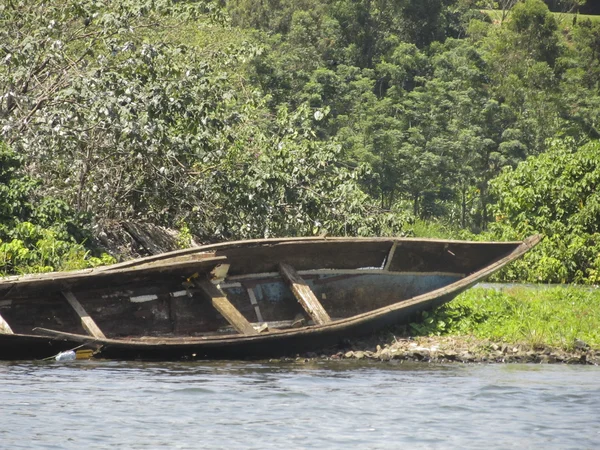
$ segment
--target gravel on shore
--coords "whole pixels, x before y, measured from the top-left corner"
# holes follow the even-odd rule
[[[522,344],[497,343],[470,337],[444,336],[440,337],[423,337],[394,339],[392,343],[372,345],[366,342],[358,342],[351,344],[349,349],[327,354],[308,353],[301,356],[307,358],[348,359],[390,361],[390,360],[444,363],[452,362],[467,363],[550,363],[600,365],[600,350],[591,349],[587,344],[581,341],[576,342],[571,350],[544,346],[534,347]]]

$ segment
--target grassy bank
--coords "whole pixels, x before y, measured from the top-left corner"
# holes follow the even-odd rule
[[[411,331],[414,335],[425,336],[471,336],[477,339],[526,345],[532,348],[553,347],[569,350],[585,345],[596,349],[600,348],[600,289],[595,288],[570,286],[566,287],[512,287],[499,290],[475,288],[464,293],[453,301],[429,313],[423,313],[421,322],[411,324]]]
[[[600,22],[600,15],[592,15],[580,14],[568,13],[554,12],[553,14],[559,24],[562,28],[573,25],[574,19],[578,21],[590,20],[592,22]],[[502,21],[503,11],[499,10],[481,10],[485,13],[491,18],[494,23],[499,23]],[[510,18],[510,11],[509,11],[505,20]]]

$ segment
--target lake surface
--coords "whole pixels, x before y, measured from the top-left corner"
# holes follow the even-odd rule
[[[10,449],[50,448],[65,449],[114,448],[239,449],[319,449],[342,448],[366,449],[433,448],[556,448],[591,449],[600,447],[600,367],[556,365],[442,365],[345,361],[336,362],[326,361],[263,363],[231,362],[197,363],[132,363],[89,361],[76,361],[68,363],[0,363],[0,447]]]

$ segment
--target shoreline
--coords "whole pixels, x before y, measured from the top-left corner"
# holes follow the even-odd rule
[[[510,344],[505,342],[494,342],[487,340],[482,340],[469,336],[421,336],[417,337],[396,338],[390,343],[384,343],[380,339],[376,345],[369,341],[354,342],[346,349],[335,353],[331,351],[320,354],[311,352],[298,356],[298,359],[362,360],[385,361],[403,361],[433,363],[490,363],[507,364],[512,363],[555,364],[600,365],[600,350],[590,348],[585,342],[577,342],[572,350],[548,346],[533,346],[521,343]]]

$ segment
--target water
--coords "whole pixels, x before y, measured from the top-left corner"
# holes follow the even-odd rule
[[[321,449],[342,448],[365,449],[432,448],[577,448],[600,448],[600,368],[557,365],[446,365],[312,361],[307,363],[175,363],[164,364],[76,361],[67,363],[0,363],[0,448],[20,449],[43,448],[72,449],[98,449],[107,448],[134,449],[174,448],[191,449]]]

